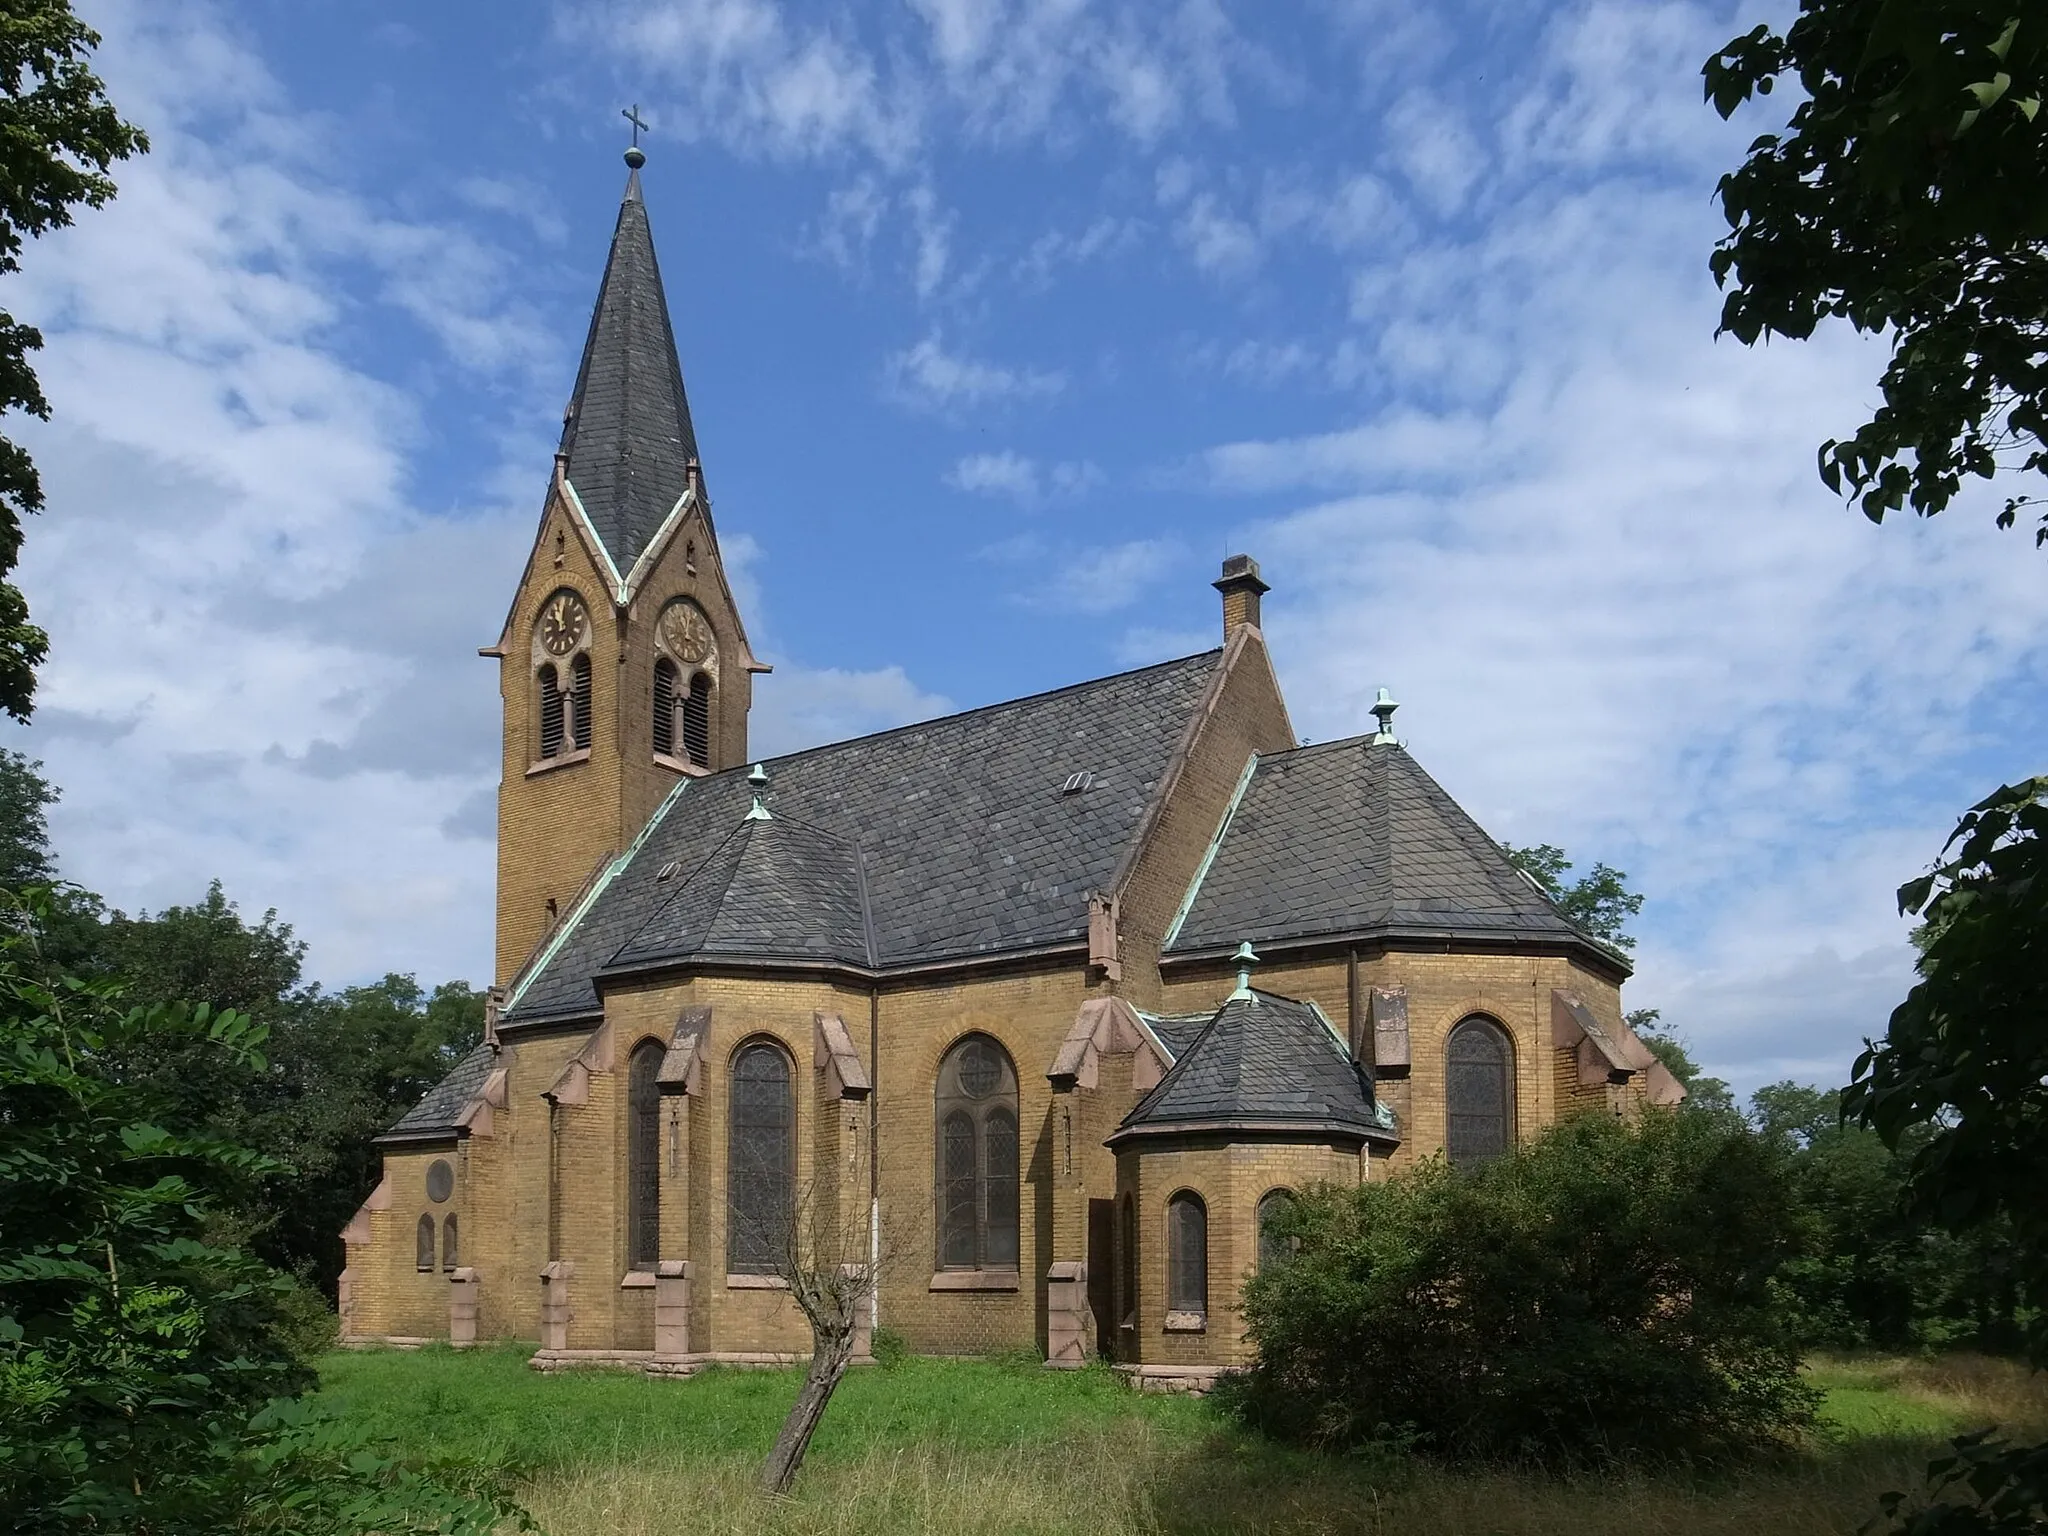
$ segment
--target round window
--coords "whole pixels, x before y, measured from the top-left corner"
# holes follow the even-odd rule
[[[985,1098],[1000,1086],[1002,1078],[1002,1066],[997,1054],[985,1041],[972,1041],[962,1053],[958,1070],[961,1090],[972,1098]]]
[[[445,1202],[450,1198],[454,1185],[454,1171],[451,1164],[445,1159],[437,1159],[428,1168],[426,1178],[426,1188],[430,1199],[437,1203]]]

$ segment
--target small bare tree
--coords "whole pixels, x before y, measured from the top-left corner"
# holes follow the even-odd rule
[[[777,1271],[812,1329],[813,1352],[806,1378],[761,1473],[761,1488],[771,1494],[785,1494],[797,1475],[816,1430],[837,1387],[872,1326],[875,1301],[890,1252],[878,1210],[870,1199],[864,1146],[837,1178],[815,1179],[798,1185],[785,1229],[777,1234]]]

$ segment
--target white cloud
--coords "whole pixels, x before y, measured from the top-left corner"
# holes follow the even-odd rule
[[[810,668],[778,662],[774,672],[758,682],[749,721],[750,749],[760,756],[778,755],[949,713],[955,706],[943,696],[920,689],[899,666],[860,672],[834,668]]]
[[[1010,450],[964,456],[946,473],[945,482],[957,489],[973,493],[1004,496],[1025,507],[1037,507],[1049,497],[1068,500],[1098,485],[1104,479],[1098,466],[1088,461],[1063,461],[1045,464]]]
[[[1043,560],[1044,578],[1022,597],[1029,606],[1093,616],[1115,612],[1134,605],[1183,558],[1184,552],[1178,540],[1162,538],[1130,541],[1107,547],[1055,551]]]
[[[1063,373],[1007,367],[948,351],[936,333],[890,356],[884,364],[884,385],[890,395],[907,406],[942,412],[1058,395],[1066,384]]]

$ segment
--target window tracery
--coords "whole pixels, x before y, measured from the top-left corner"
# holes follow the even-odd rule
[[[1019,1263],[1020,1179],[1018,1089],[1014,1066],[1003,1047],[986,1034],[970,1034],[954,1044],[941,1061],[935,1096],[935,1146],[939,1269],[1012,1270]]]
[[[771,1275],[780,1272],[794,1209],[794,1112],[790,1060],[778,1045],[762,1039],[744,1045],[731,1060],[728,1128],[728,1273]]]
[[[1504,1030],[1491,1019],[1474,1015],[1453,1028],[1446,1045],[1446,1155],[1453,1165],[1476,1163],[1502,1154],[1511,1136],[1512,1047]]]

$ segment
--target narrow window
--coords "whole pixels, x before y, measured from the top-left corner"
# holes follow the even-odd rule
[[[1121,1201],[1118,1247],[1120,1293],[1117,1304],[1122,1322],[1134,1325],[1138,1309],[1137,1258],[1138,1239],[1135,1204],[1131,1195],[1126,1192]]]
[[[451,1213],[442,1222],[442,1240],[441,1267],[444,1272],[451,1272],[459,1266],[458,1231],[457,1214]]]
[[[571,664],[570,721],[569,733],[573,745],[577,750],[589,749],[592,738],[592,714],[591,663],[589,653],[577,654]]]
[[[975,1033],[954,1044],[940,1063],[935,1102],[937,1259],[940,1269],[1015,1269],[1019,1264],[1020,1180],[1018,1093],[1016,1073],[1007,1053],[993,1038]]]
[[[1446,1048],[1447,1156],[1453,1165],[1475,1163],[1500,1155],[1507,1148],[1510,1132],[1511,1049],[1505,1032],[1491,1020],[1475,1017],[1463,1021],[1452,1031]]]
[[[435,1269],[436,1249],[436,1236],[434,1218],[429,1214],[423,1214],[418,1220],[416,1227],[416,1269],[421,1272],[431,1272]]]
[[[1276,1188],[1263,1196],[1257,1208],[1258,1240],[1258,1268],[1262,1273],[1284,1263],[1293,1256],[1295,1249],[1294,1241],[1275,1230],[1277,1222],[1292,1209],[1296,1198],[1290,1190]]]
[[[710,681],[701,671],[692,677],[687,695],[680,700],[683,742],[686,758],[694,767],[710,768]]]
[[[653,730],[654,752],[664,756],[673,756],[675,752],[675,721],[678,699],[678,671],[673,661],[666,657],[657,658],[654,673],[653,710]]]
[[[1200,1197],[1189,1191],[1181,1191],[1169,1201],[1167,1210],[1168,1306],[1171,1311],[1207,1314],[1206,1209]]]
[[[789,1060],[778,1047],[762,1040],[743,1047],[734,1059],[731,1074],[728,1164],[728,1273],[773,1275],[781,1270],[792,1215],[793,1195],[793,1112]]]
[[[652,1270],[659,1259],[659,1191],[660,1098],[657,1078],[665,1048],[651,1039],[637,1047],[630,1058],[627,1139],[628,1189],[628,1267],[638,1270]]]
[[[560,690],[556,669],[551,664],[542,666],[538,674],[540,737],[539,756],[544,759],[558,756],[562,750],[564,738],[564,698]]]

